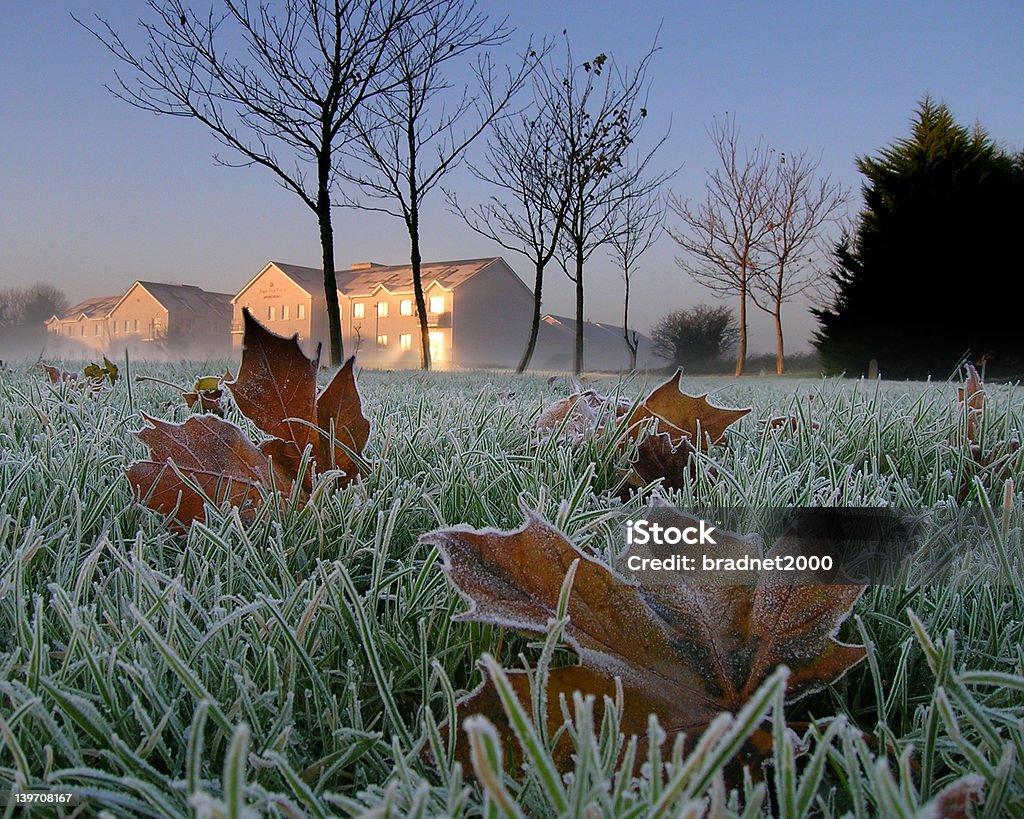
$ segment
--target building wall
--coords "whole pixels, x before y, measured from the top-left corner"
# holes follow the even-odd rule
[[[237,295],[233,305],[231,326],[232,348],[237,351],[241,347],[243,322],[242,309],[248,307],[252,315],[270,331],[283,336],[298,334],[301,346],[310,356],[315,351],[317,342],[326,339],[325,302],[322,296],[318,299],[313,297],[275,266],[271,264],[245,289]]]
[[[108,319],[110,341],[112,346],[121,349],[125,347],[137,348],[144,344],[150,344],[163,340],[171,329],[169,312],[143,287],[137,283],[131,287],[118,305],[112,310]]]
[[[109,339],[107,324],[104,317],[96,318],[81,317],[73,320],[66,320],[48,321],[46,325],[48,332],[61,342],[62,346],[72,346],[87,351],[106,351]]]
[[[514,367],[518,364],[528,338],[533,305],[533,295],[506,263],[500,259],[456,287],[454,291],[455,302],[451,316],[454,362],[461,367]]]
[[[388,368],[418,367],[420,363],[420,326],[413,293],[392,293],[381,287],[374,294],[348,297],[348,318],[351,329],[347,349],[348,354],[356,353],[361,366]],[[452,365],[452,340],[451,321],[454,292],[432,281],[424,292],[427,308],[427,319],[431,341],[432,362],[436,369],[446,369]],[[382,314],[381,305],[386,305],[386,315]],[[362,309],[362,317],[356,315],[360,305]]]

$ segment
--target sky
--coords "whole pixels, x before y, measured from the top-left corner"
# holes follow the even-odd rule
[[[852,190],[851,214],[860,209],[860,182],[855,157],[871,154],[905,134],[915,107],[926,93],[946,103],[961,123],[980,122],[997,141],[1015,151],[1024,147],[1024,50],[1024,2],[939,2],[632,2],[521,0],[513,4],[480,0],[479,8],[494,17],[507,15],[517,43],[566,31],[580,60],[605,51],[623,65],[635,64],[658,36],[659,49],[652,63],[646,139],[669,134],[657,157],[664,167],[682,166],[670,187],[681,198],[698,198],[715,157],[706,129],[715,116],[734,115],[744,142],[763,138],[780,151],[808,150],[821,159],[821,171]],[[186,283],[233,294],[269,260],[320,267],[319,237],[314,215],[264,169],[224,169],[211,160],[221,148],[198,122],[143,113],[116,99],[103,87],[114,80],[116,60],[71,18],[99,15],[129,35],[147,7],[136,0],[85,2],[5,0],[0,12],[0,289],[42,281],[62,287],[71,301],[122,293],[136,279]],[[639,262],[631,294],[633,325],[645,333],[666,311],[715,300],[676,265],[677,246],[664,235]],[[336,261],[341,268],[356,262],[407,263],[410,250],[403,223],[380,214],[338,209],[335,214]],[[435,260],[501,255],[529,282],[530,264],[473,233],[435,194],[423,204],[422,257]],[[599,249],[587,268],[586,318],[621,324],[622,282],[610,260]],[[805,303],[786,306],[787,350],[807,349],[815,325]],[[572,286],[556,267],[546,285],[544,311],[569,315],[574,309]],[[468,204],[481,201],[490,193],[462,169],[445,182]],[[751,351],[768,351],[774,344],[770,322],[755,313],[751,328]]]

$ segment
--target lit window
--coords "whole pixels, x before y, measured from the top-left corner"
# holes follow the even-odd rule
[[[388,302],[377,302],[377,317],[388,317]]]
[[[411,350],[412,346],[412,334],[401,334],[399,340],[399,345],[401,350]]]
[[[281,316],[282,320],[289,320],[289,305],[282,305],[282,311]]]
[[[429,303],[429,312],[434,313],[443,313],[445,310],[445,301],[443,296],[431,296]]]
[[[359,319],[364,318],[365,314],[365,306],[363,302],[353,302],[353,317]]]
[[[297,307],[297,318],[301,320],[305,318],[305,305],[300,303]]]
[[[377,335],[377,344],[378,348],[386,348],[388,344],[388,335]]]
[[[268,320],[272,321],[276,319],[276,306],[268,306]]]
[[[403,316],[409,316],[413,315],[413,301],[410,299],[403,299],[400,303],[400,314]]]

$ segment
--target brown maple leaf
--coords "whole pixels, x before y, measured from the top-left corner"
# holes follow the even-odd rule
[[[547,406],[534,422],[533,430],[536,438],[542,440],[556,434],[568,441],[578,443],[597,430],[602,414],[607,412],[614,417],[620,417],[632,407],[626,399],[613,399],[590,389],[578,391]]]
[[[66,371],[51,365],[41,364],[39,366],[43,369],[51,383],[55,384],[59,384],[63,382],[76,382],[79,380],[77,374]]]
[[[346,482],[353,480],[358,473],[357,464],[345,449],[360,453],[369,437],[369,422],[363,415],[354,376],[354,358],[349,358],[324,390],[317,396],[316,377],[319,365],[320,346],[312,359],[306,357],[299,346],[297,335],[287,338],[268,332],[245,308],[243,356],[237,379],[226,382],[239,409],[264,432],[286,443],[277,447],[282,454],[291,447],[288,457],[297,463],[307,445],[313,446],[313,459],[321,469],[336,468],[345,472]]]
[[[534,423],[535,438],[542,440],[556,434],[571,442],[578,443],[590,435],[601,431],[601,418],[618,419],[630,413],[626,435],[639,441],[636,456],[622,486],[622,497],[660,478],[664,487],[672,489],[682,487],[684,473],[693,471],[692,455],[703,439],[718,443],[723,439],[727,428],[750,412],[750,408],[736,409],[717,406],[707,400],[707,395],[692,396],[682,393],[679,388],[682,371],[678,370],[670,379],[653,390],[635,409],[627,399],[604,396],[591,389],[581,390],[546,407]]]
[[[306,472],[296,494],[295,487],[303,453],[311,445],[313,461],[322,471],[333,468],[343,471],[342,485],[358,477],[357,459],[369,436],[369,421],[363,416],[354,374],[354,357],[348,360],[318,397],[315,385],[320,352],[311,360],[302,353],[296,336],[286,339],[267,331],[246,311],[242,362],[237,379],[198,379],[195,399],[220,391],[219,384],[228,384],[238,408],[271,437],[257,446],[241,429],[213,415],[197,415],[178,425],[146,417],[151,425],[137,434],[151,449],[150,459],[133,465],[126,473],[144,503],[172,518],[179,530],[204,517],[203,502],[218,504],[226,501],[248,514],[276,490],[280,496],[303,498],[312,490],[312,476]]]
[[[839,643],[834,636],[865,588],[860,585],[776,585],[760,579],[750,585],[724,585],[719,577],[705,577],[706,582],[645,587],[625,578],[573,545],[564,535],[528,509],[524,527],[509,533],[456,527],[431,532],[420,539],[440,549],[447,575],[470,605],[458,619],[518,629],[531,634],[545,634],[550,619],[555,617],[562,581],[573,562],[579,560],[569,602],[564,640],[579,657],[579,664],[552,670],[546,688],[548,727],[553,732],[563,723],[558,698],[578,690],[598,697],[615,695],[615,677],[620,679],[626,699],[620,730],[645,737],[649,713],[656,713],[665,730],[698,736],[719,712],[737,712],[780,663],[791,667],[786,695],[794,700],[833,682],[867,655],[864,647]],[[514,753],[511,731],[490,681],[459,702],[459,717],[482,712],[504,732],[509,752]],[[715,533],[721,555],[750,550],[751,540],[719,531]],[[531,703],[527,672],[510,672],[509,677],[523,704]],[[696,521],[666,506],[656,510],[662,520],[675,515],[673,525],[692,526]],[[555,748],[555,755],[566,763],[570,745],[564,738]],[[752,743],[762,751],[771,738],[761,730]],[[766,556],[774,556],[788,547],[779,541]],[[466,742],[459,742],[460,753],[465,754]]]
[[[266,446],[257,447],[238,426],[213,415],[195,415],[180,424],[166,422],[149,416],[144,416],[150,425],[139,431],[138,436],[150,449],[150,460],[134,463],[127,471],[128,479],[148,506],[172,518],[176,528],[182,530],[194,520],[204,520],[204,503],[211,502],[218,505],[226,501],[241,511],[244,517],[262,504],[263,492],[270,492],[272,487],[287,497],[292,491],[294,475],[289,464],[273,460]]]
[[[675,442],[669,433],[661,432],[649,435],[640,441],[637,451],[637,456],[632,465],[632,470],[627,477],[622,497],[624,501],[630,490],[639,489],[661,478],[663,488],[673,490],[684,488],[686,475],[693,477],[696,471],[693,459],[694,450],[688,438],[684,437]]]
[[[982,442],[982,429],[987,396],[982,380],[974,366],[968,362],[965,367],[964,384],[957,389],[958,406],[964,418],[966,443],[970,457],[964,464],[959,501],[964,501],[971,495],[974,476],[986,472],[997,482],[1007,479],[1011,475],[1020,450],[1020,442],[1016,437],[997,442],[987,449]],[[957,433],[956,440],[961,438]]]
[[[974,819],[975,814],[974,807],[979,801],[984,792],[985,781],[980,775],[972,774],[960,778],[947,785],[936,797],[929,806],[933,809],[932,815],[939,819]]]
[[[104,356],[102,366],[95,363],[90,363],[84,367],[81,379],[77,373],[69,372],[54,366],[43,364],[38,365],[43,369],[51,383],[57,384],[66,383],[87,386],[93,396],[110,388],[118,378],[118,367]]]
[[[706,393],[696,396],[682,393],[680,389],[681,369],[677,369],[670,379],[652,391],[634,412],[630,420],[631,428],[650,417],[657,419],[656,432],[669,434],[675,443],[685,436],[699,448],[707,438],[713,444],[718,443],[723,439],[727,428],[750,412],[750,408],[741,409],[720,407],[708,401]]]

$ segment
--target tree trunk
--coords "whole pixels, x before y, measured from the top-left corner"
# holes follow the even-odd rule
[[[426,306],[421,277],[421,260],[418,223],[418,213],[415,207],[411,210],[410,219],[408,224],[411,243],[411,263],[417,314],[419,318],[421,349],[421,369],[426,370],[431,369],[431,362],[429,332]]]
[[[743,375],[747,348],[747,328],[746,305],[747,292],[745,280],[741,285],[739,295],[739,347],[736,365],[734,375],[739,376]]]
[[[630,372],[636,371],[638,340],[634,332],[631,337],[629,329],[629,308],[630,286],[629,269],[627,265],[623,270],[625,286],[624,294],[623,327],[624,339],[630,358]]]
[[[781,375],[785,372],[784,351],[784,344],[783,331],[781,317],[781,305],[777,305],[774,315],[777,341],[777,353],[776,358],[777,374]]]
[[[575,261],[576,269],[576,323],[574,357],[574,374],[579,375],[583,372],[584,362],[584,327],[583,323],[584,303],[583,267],[584,267],[583,245],[581,241],[576,241],[576,257]]]
[[[518,366],[516,372],[520,374],[524,372],[529,365],[535,350],[536,344],[538,339],[542,299],[543,274],[545,266],[543,262],[537,261],[535,269],[535,279],[533,312],[529,339]]]
[[[337,367],[343,363],[344,351],[341,322],[334,257],[334,246],[329,195],[325,195],[318,199],[317,215],[320,231],[326,305],[328,320],[330,366]]]

